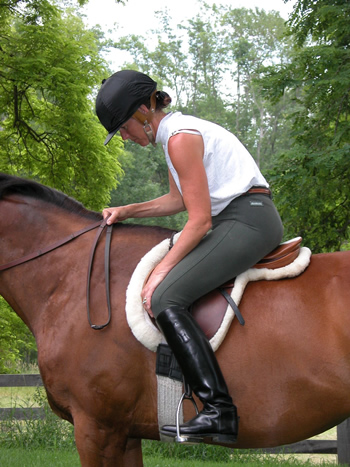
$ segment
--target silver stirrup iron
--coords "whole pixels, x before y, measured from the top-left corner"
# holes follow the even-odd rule
[[[190,400],[194,406],[197,416],[199,411],[196,403],[192,395],[192,391],[189,385],[184,381],[184,385],[185,391],[182,395],[177,408],[176,417],[176,430],[177,434],[175,438],[175,442],[182,444],[198,444],[202,442],[202,439],[188,436],[182,436],[180,432],[180,413],[182,405],[185,400]]]

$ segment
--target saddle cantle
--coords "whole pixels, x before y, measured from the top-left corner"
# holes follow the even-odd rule
[[[300,252],[300,246],[302,241],[302,237],[297,237],[293,239],[280,244],[279,246],[266,256],[253,267],[256,268],[262,268],[275,269],[286,266],[292,263],[298,256]]]
[[[227,309],[228,303],[221,290],[222,289],[230,295],[234,286],[235,278],[225,283],[221,287],[210,292],[199,299],[192,305],[191,312],[194,318],[202,329],[209,341],[216,333],[222,323]],[[265,268],[272,269],[280,268],[291,264],[298,256],[300,252],[300,247],[302,240],[301,236],[281,244],[255,265],[254,268],[259,269]]]

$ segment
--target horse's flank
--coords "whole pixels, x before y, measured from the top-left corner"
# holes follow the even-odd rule
[[[53,411],[74,423],[76,441],[82,465],[88,467],[107,466],[142,465],[140,438],[158,439],[156,400],[155,355],[134,339],[125,319],[125,292],[132,273],[142,256],[152,247],[171,234],[166,229],[118,224],[114,229],[111,251],[111,285],[112,319],[110,326],[101,331],[91,330],[86,317],[86,278],[89,255],[94,235],[93,231],[50,253],[28,263],[0,273],[0,292],[31,329],[36,338],[40,370]],[[313,256],[309,268],[301,277],[275,282],[259,282],[249,284],[240,306],[247,324],[243,328],[234,322],[217,353],[218,358],[240,416],[240,429],[237,448],[255,448],[282,445],[305,439],[339,423],[350,415],[349,391],[350,385],[350,252]],[[11,179],[3,175],[0,179],[0,263],[6,263],[56,241],[98,219],[100,215],[76,206],[74,200],[61,198],[54,192],[45,194],[21,182],[21,189],[11,189]],[[105,299],[102,242],[97,249],[91,287],[91,311],[94,322],[104,322],[107,312]],[[192,416],[192,407],[186,405],[185,418]],[[13,186],[19,180],[12,178]]]

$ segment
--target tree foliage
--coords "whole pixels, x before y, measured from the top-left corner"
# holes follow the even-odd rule
[[[275,163],[273,173],[273,180],[278,193],[278,200],[287,231],[302,235],[314,252],[337,250],[349,239],[350,183],[350,121],[350,36],[348,24],[350,13],[350,5],[348,1],[336,0],[299,0],[296,4],[290,20],[290,33],[294,40],[295,47],[291,62],[271,68],[266,76],[265,86],[271,98],[275,99],[288,95],[295,103],[294,112],[287,114],[292,126],[291,137],[293,141],[292,149],[283,153]]]
[[[100,209],[108,203],[110,190],[116,186],[116,177],[122,175],[117,159],[121,152],[120,140],[116,138],[107,149],[103,145],[105,131],[94,114],[94,100],[92,96],[104,77],[110,74],[101,55],[104,45],[103,36],[99,30],[88,30],[74,9],[65,9],[45,0],[31,1],[8,1],[8,7],[1,5],[0,88],[0,116],[1,120],[0,143],[0,170],[37,178],[42,182],[75,197],[92,209]]]
[[[155,39],[152,44],[152,48],[147,47],[148,42],[145,37],[132,35],[123,37],[114,44],[116,48],[129,51],[133,61],[129,65],[147,73],[151,73],[161,86],[167,86],[174,94],[174,108],[190,114],[216,122],[234,132],[243,141],[262,168],[269,166],[272,154],[276,153],[280,144],[289,143],[283,134],[289,131],[281,125],[283,114],[283,104],[271,104],[261,95],[257,80],[261,74],[260,67],[264,65],[287,61],[291,43],[283,36],[286,31],[285,22],[278,13],[259,10],[235,9],[218,5],[209,6],[203,2],[200,14],[174,28],[170,24],[169,16],[161,11],[158,15],[160,28],[153,32]]]

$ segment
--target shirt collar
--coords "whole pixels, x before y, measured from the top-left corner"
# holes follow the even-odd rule
[[[155,143],[161,142],[165,142],[167,134],[166,127],[166,122],[173,113],[174,112],[169,112],[160,122],[157,130],[156,139]]]

